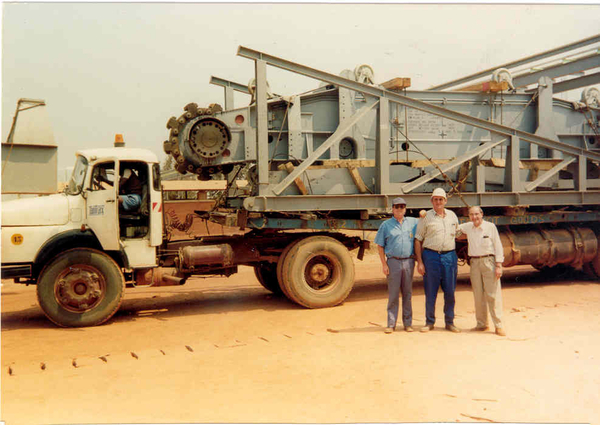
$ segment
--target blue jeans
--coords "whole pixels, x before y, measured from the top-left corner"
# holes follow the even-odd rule
[[[424,248],[422,257],[425,269],[424,282],[424,288],[426,299],[426,325],[433,325],[435,322],[435,309],[437,294],[441,285],[444,295],[444,312],[446,325],[454,324],[455,293],[457,276],[457,254],[453,251],[443,254],[441,254]]]

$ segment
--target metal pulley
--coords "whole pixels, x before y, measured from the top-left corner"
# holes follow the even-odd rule
[[[500,68],[493,72],[492,77],[492,81],[500,83],[501,82],[505,81],[508,85],[511,90],[514,90],[515,88],[513,81],[512,75],[508,69],[504,68]]]
[[[369,84],[374,84],[374,71],[371,66],[364,64],[356,66],[354,72],[355,80],[360,83]]]
[[[596,108],[600,107],[600,90],[594,87],[588,87],[582,91],[581,102],[585,103],[589,107],[596,107]]]
[[[251,96],[251,103],[254,103],[256,99],[255,100],[256,84],[256,80],[257,79],[253,78],[249,80],[248,87],[249,92]],[[274,98],[275,96],[271,91],[269,84],[267,80],[266,85],[267,98],[270,99]]]

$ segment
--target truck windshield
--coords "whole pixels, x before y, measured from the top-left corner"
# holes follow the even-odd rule
[[[69,180],[68,184],[64,192],[69,195],[76,195],[80,193],[82,189],[88,165],[88,162],[86,158],[82,156],[78,156],[76,163],[74,167],[72,175]]]

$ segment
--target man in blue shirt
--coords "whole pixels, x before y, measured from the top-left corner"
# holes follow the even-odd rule
[[[387,277],[388,289],[387,322],[385,333],[393,333],[398,317],[400,292],[402,296],[402,319],[405,331],[412,332],[412,282],[415,264],[414,253],[414,240],[418,219],[411,217],[405,217],[406,209],[406,203],[403,198],[398,197],[393,200],[393,217],[383,222],[378,231],[374,240],[378,246],[378,250],[382,265],[383,272]]]

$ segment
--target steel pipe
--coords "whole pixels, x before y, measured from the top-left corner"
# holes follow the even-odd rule
[[[505,258],[503,266],[508,267],[519,265],[532,265],[536,267],[551,267],[559,264],[563,264],[578,267],[595,259],[598,253],[598,239],[592,229],[583,227],[570,227],[558,229],[545,229],[541,227],[537,230],[532,230],[516,232],[504,231],[500,233]]]

